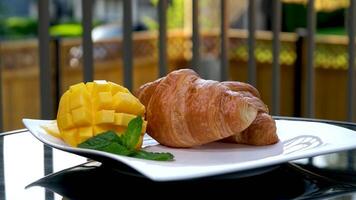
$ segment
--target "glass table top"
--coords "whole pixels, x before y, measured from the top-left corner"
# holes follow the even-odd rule
[[[353,157],[348,156],[350,152],[342,152],[319,156],[309,159],[299,160],[266,168],[199,179],[174,182],[154,182],[147,179],[126,174],[127,169],[122,166],[117,166],[107,163],[102,164],[83,157],[46,147],[28,132],[24,130],[17,133],[0,135],[0,145],[3,149],[0,159],[0,199],[8,200],[25,199],[50,200],[55,199],[104,199],[120,196],[121,191],[131,191],[136,187],[138,192],[136,196],[166,192],[170,192],[183,197],[191,192],[206,194],[227,194],[232,192],[241,196],[248,196],[252,199],[258,198],[269,199],[292,199],[297,198],[301,199],[316,198],[343,199],[356,199],[356,169],[354,164],[355,152]],[[326,122],[356,130],[356,124],[325,121]]]

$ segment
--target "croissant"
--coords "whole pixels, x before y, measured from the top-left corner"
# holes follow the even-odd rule
[[[261,101],[259,92],[252,86],[248,84],[240,82],[222,82],[222,84],[226,86],[233,91],[242,93],[247,96],[251,98],[250,102],[252,102],[258,109],[258,113],[255,120],[252,123],[247,129],[230,137],[223,140],[223,141],[228,142],[232,142],[251,145],[266,145],[273,144],[279,141],[278,137],[276,133],[276,125],[274,119],[267,113],[269,112],[267,106]]]
[[[161,144],[172,147],[190,147],[200,145],[219,140],[224,139],[223,141],[228,142],[262,145],[275,143],[278,139],[274,121],[268,114],[268,110],[265,104],[260,100],[258,91],[250,85],[238,82],[221,82],[201,79],[193,70],[187,69],[170,72],[167,76],[141,86],[135,94],[146,107],[146,118],[148,121],[147,133]],[[268,137],[264,131],[267,131]]]

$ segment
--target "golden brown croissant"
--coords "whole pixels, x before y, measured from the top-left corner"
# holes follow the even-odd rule
[[[146,107],[146,117],[148,121],[147,133],[163,145],[174,147],[190,147],[199,145],[226,138],[230,141],[244,143],[250,142],[260,144],[253,139],[245,136],[251,134],[260,135],[260,131],[256,131],[260,121],[265,124],[266,119],[264,113],[268,112],[267,108],[259,98],[258,90],[247,84],[232,82],[221,82],[201,79],[194,71],[187,69],[184,69],[172,72],[165,77],[144,85],[143,84],[135,94]],[[257,128],[248,129],[251,124]],[[238,134],[238,138],[233,136]],[[257,123],[255,126],[253,122]],[[266,124],[271,125],[269,122]]]
[[[234,91],[242,93],[251,97],[250,103],[251,101],[259,110],[255,120],[253,122],[247,129],[240,133],[234,135],[228,138],[224,139],[225,142],[232,142],[244,144],[255,145],[267,145],[276,143],[279,139],[276,133],[276,126],[275,122],[272,117],[268,113],[268,109],[266,105],[260,100],[260,96],[258,91],[252,86],[248,84],[240,82],[223,82],[221,83]]]

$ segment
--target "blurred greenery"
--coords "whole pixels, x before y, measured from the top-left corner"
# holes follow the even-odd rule
[[[27,36],[28,37],[35,36],[37,32],[37,20],[36,20],[32,18],[16,17],[12,17],[2,20],[0,20],[0,35],[10,39],[23,37]]]
[[[167,11],[167,25],[168,29],[181,28],[184,26],[184,0],[171,0],[168,6]],[[145,17],[144,16],[143,21],[149,29],[150,30],[157,30],[158,28],[158,22],[155,20],[149,17]],[[151,0],[152,4],[157,7],[158,5],[158,0]]]
[[[61,24],[55,25],[50,27],[50,34],[51,36],[64,37],[76,37],[81,35],[82,33],[82,28],[81,24],[77,23],[78,24],[71,23],[73,24]]]
[[[346,35],[346,29],[343,27],[331,27],[329,28],[324,28],[318,29],[317,33],[319,34],[330,35]]]
[[[38,22],[36,19],[27,17],[11,17],[4,19],[0,19],[0,37],[4,39],[16,39],[36,37],[37,33]],[[63,22],[59,24],[51,25],[50,28],[50,35],[58,37],[77,37],[81,36],[82,32],[81,22],[71,21],[66,21],[68,22]],[[97,26],[103,23],[102,21],[94,20],[93,27]]]
[[[67,21],[69,22],[64,22],[54,25],[53,24],[50,28],[50,34],[51,36],[62,37],[78,37],[82,35],[82,27],[80,22],[72,21]],[[93,24],[93,28],[100,25],[104,23],[103,21],[98,20],[94,20]]]
[[[283,3],[282,24],[282,31],[289,32],[295,32],[297,28],[306,28],[307,22],[307,10],[306,5],[301,4],[289,3]],[[344,28],[345,24],[345,19],[346,9],[338,9],[329,12],[323,11],[319,11],[316,16],[317,22],[317,28],[318,32],[325,34],[334,34],[334,33],[338,35],[342,33],[342,29]]]

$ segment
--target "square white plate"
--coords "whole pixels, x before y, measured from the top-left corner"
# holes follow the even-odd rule
[[[184,149],[171,148],[160,145],[154,140],[148,136],[144,139],[144,148],[149,151],[158,152],[170,152],[175,156],[175,160],[170,162],[154,161],[132,158],[94,150],[75,148],[69,146],[61,140],[54,137],[46,133],[40,126],[52,122],[48,120],[43,120],[23,119],[23,123],[35,137],[47,145],[58,149],[98,160],[98,161],[108,159],[126,164],[149,178],[156,181],[167,181],[180,180],[211,176],[270,166],[288,161],[356,148],[356,132],[348,129],[323,123],[286,120],[276,120],[277,128],[277,133],[280,139],[278,143],[273,145],[256,147],[254,146],[221,143],[217,142],[194,148]]]

